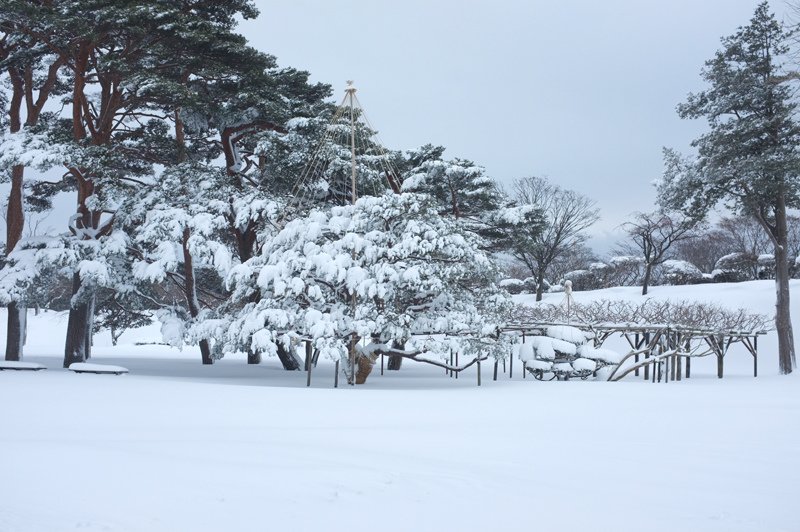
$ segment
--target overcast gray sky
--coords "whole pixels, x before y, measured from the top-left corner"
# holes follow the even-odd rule
[[[277,56],[281,64],[309,70],[315,80],[333,84],[338,99],[348,79],[355,80],[360,99],[383,141],[393,149],[409,149],[429,142],[446,146],[449,157],[465,157],[485,166],[491,176],[505,184],[522,175],[546,175],[563,186],[581,191],[598,202],[604,220],[596,227],[593,247],[604,252],[615,237],[614,231],[631,211],[651,209],[654,194],[650,182],[661,174],[663,145],[689,151],[689,143],[705,125],[679,120],[674,108],[691,91],[701,89],[700,69],[719,47],[719,39],[749,21],[758,0],[432,0],[256,0],[262,16],[240,27],[255,47]],[[788,11],[783,0],[771,2],[780,18]]]

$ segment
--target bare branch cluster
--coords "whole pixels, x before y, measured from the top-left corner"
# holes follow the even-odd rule
[[[568,312],[566,306],[549,304],[532,306],[517,306],[513,315],[513,320],[519,323],[567,323],[591,325],[661,325],[708,331],[734,331],[751,332],[767,330],[771,324],[771,317],[753,313],[745,309],[730,309],[711,303],[684,301],[660,301],[648,299],[640,303],[631,301],[602,299],[589,303],[571,305]]]

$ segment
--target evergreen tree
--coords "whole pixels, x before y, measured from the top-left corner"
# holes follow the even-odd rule
[[[360,198],[355,205],[336,207],[329,211],[314,210],[309,216],[294,220],[264,247],[262,254],[234,268],[228,280],[234,289],[234,300],[249,301],[225,323],[204,325],[224,332],[226,352],[253,350],[275,355],[279,344],[287,346],[299,340],[310,341],[319,354],[342,360],[352,382],[363,383],[379,353],[422,359],[429,350],[437,358],[456,348],[475,360],[495,351],[494,341],[485,339],[495,331],[506,302],[491,283],[496,274],[490,259],[478,247],[481,238],[464,230],[458,223],[437,213],[435,202],[425,195],[407,193]],[[415,347],[407,345],[415,335],[425,335],[426,341],[417,337]],[[403,350],[392,349],[394,343],[406,346]],[[360,339],[368,339],[368,346],[360,345]],[[355,358],[355,372],[349,371]]]
[[[787,209],[800,207],[800,125],[796,120],[797,105],[794,100],[793,77],[785,75],[780,63],[789,50],[789,34],[770,11],[767,1],[757,7],[749,25],[740,28],[734,35],[722,39],[722,49],[707,63],[701,77],[711,85],[709,89],[690,96],[677,110],[682,118],[706,118],[710,130],[692,143],[698,152],[697,160],[688,160],[667,149],[665,177],[659,186],[660,201],[663,206],[681,208],[691,216],[702,219],[713,205],[722,202],[741,213],[755,217],[769,236],[775,251],[777,300],[776,315],[781,373],[790,373],[796,364],[790,309]]]
[[[64,64],[62,58],[52,54],[47,47],[21,32],[14,19],[0,6],[0,71],[6,75],[11,86],[12,98],[2,108],[4,117],[3,130],[11,136],[37,125],[49,98],[60,91],[60,70]],[[13,164],[10,169],[11,185],[6,208],[6,254],[11,253],[21,239],[25,222],[24,196],[23,192],[25,165]],[[8,307],[6,349],[5,360],[20,360],[23,353],[27,312],[25,301],[9,301]]]

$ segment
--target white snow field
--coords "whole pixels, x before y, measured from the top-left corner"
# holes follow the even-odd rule
[[[630,378],[620,382],[541,382],[522,378],[517,363],[513,380],[506,374],[494,383],[485,364],[482,388],[477,387],[474,367],[457,380],[445,377],[443,370],[406,362],[404,369],[381,376],[377,367],[364,387],[333,389],[332,364],[320,362],[310,390],[305,388],[305,373],[285,373],[272,358],[260,366],[247,366],[242,358],[228,358],[211,367],[201,367],[196,349],[178,351],[159,345],[133,346],[134,341],[159,341],[157,326],[124,335],[118,347],[111,347],[107,333],[97,336],[92,362],[125,366],[128,376],[75,374],[60,368],[66,315],[46,313],[30,318],[26,361],[46,364],[48,371],[0,371],[0,532],[119,531],[292,531],[296,530],[413,531],[797,531],[800,476],[800,378],[778,376],[774,334],[760,340],[759,378],[752,378],[752,357],[736,349],[726,359],[726,378],[717,380],[712,358],[695,361],[690,381],[653,384]],[[771,314],[775,284],[765,281],[738,284],[653,288],[652,297],[712,301]],[[639,298],[635,287],[574,294],[577,301],[605,297]],[[800,282],[792,283],[794,319],[800,318]],[[547,299],[557,303],[564,295],[552,293]]]

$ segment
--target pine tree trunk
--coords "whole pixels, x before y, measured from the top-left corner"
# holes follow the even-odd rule
[[[200,340],[199,345],[201,352],[201,360],[203,365],[211,365],[215,362],[211,356],[210,347],[208,341],[205,339],[202,340]]]
[[[788,246],[788,232],[785,202],[780,200],[776,212],[775,230],[776,294],[776,329],[778,336],[779,367],[781,374],[790,374],[796,365],[795,346],[794,346],[792,325],[790,313],[790,284]]]
[[[387,370],[398,371],[401,369],[402,363],[404,357],[397,355],[390,355],[387,365]]]
[[[15,165],[12,169],[11,189],[9,195],[7,209],[7,225],[6,254],[11,253],[21,238],[24,225],[23,191],[24,165]],[[7,339],[5,359],[11,361],[18,361],[22,359],[25,336],[24,323],[21,317],[27,310],[23,302],[13,302],[8,305],[7,328]]]
[[[544,272],[542,268],[537,275],[536,299],[537,302],[542,301],[543,297],[543,292]]]
[[[85,344],[85,357],[87,360],[91,358],[92,347],[93,343],[93,329],[95,310],[95,304],[96,298],[94,294],[92,294],[87,302],[87,316],[86,321]]]
[[[191,230],[186,226],[183,231],[182,247],[184,262],[184,294],[186,299],[189,312],[192,318],[196,318],[200,313],[200,309],[196,291],[196,283],[193,265],[193,258],[189,246],[189,240],[191,236]],[[211,365],[215,362],[211,356],[209,343],[206,338],[199,342],[199,346],[201,351],[201,361],[203,365]]]
[[[652,264],[647,262],[645,269],[645,273],[642,290],[642,295],[647,295],[651,279],[652,273]]]
[[[66,369],[73,363],[87,361],[86,350],[88,342],[86,336],[87,330],[87,322],[89,319],[89,306],[86,301],[82,301],[73,304],[70,309],[68,319],[64,361],[63,365]],[[72,292],[73,298],[79,291],[81,287],[80,275],[77,272],[73,274],[73,287]]]
[[[387,370],[400,371],[404,357],[397,355],[390,355],[387,366]],[[392,348],[397,349],[404,350],[406,344],[394,341],[392,343]]]
[[[8,321],[7,338],[5,360],[10,361],[18,361],[22,359],[23,345],[23,329],[21,321],[21,316],[25,308],[20,308],[17,302],[10,302],[7,308],[8,312]]]
[[[282,343],[278,340],[277,345],[277,354],[285,370],[292,371],[297,371],[301,369],[302,363],[293,351],[284,347]]]
[[[253,352],[252,350],[248,350],[247,359],[247,364],[260,364],[262,360],[262,358],[261,353]]]

